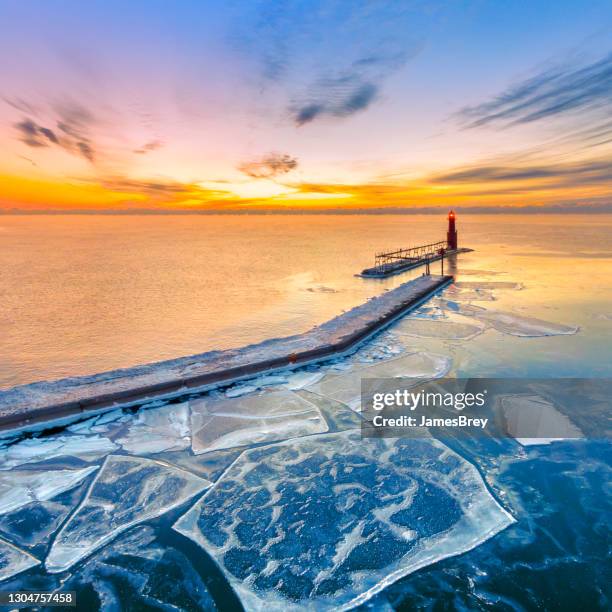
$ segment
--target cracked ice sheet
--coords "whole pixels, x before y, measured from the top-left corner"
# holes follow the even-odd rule
[[[102,457],[112,452],[119,447],[108,439],[97,435],[91,436],[73,435],[71,436],[54,436],[46,438],[39,438],[25,439],[8,447],[8,449],[0,455],[0,470],[7,470],[22,465],[49,460],[57,457],[68,456],[75,456],[84,461],[91,461]]]
[[[413,378],[438,378],[443,376],[450,370],[451,359],[445,356],[424,352],[415,352],[393,359],[388,360],[340,374],[329,374],[319,382],[306,388],[306,390],[325,396],[345,404],[354,409],[359,409],[361,397],[361,378],[394,378],[398,377]]]
[[[501,397],[501,406],[507,430],[522,446],[543,445],[558,441],[570,439],[581,439],[585,436],[580,429],[573,424],[567,416],[558,411],[552,403],[539,396],[510,395]]]
[[[203,498],[174,524],[174,529],[198,543],[217,561],[247,610],[342,610],[359,605],[399,578],[444,558],[469,551],[513,522],[513,518],[491,497],[477,469],[436,439],[362,439],[356,430],[316,436],[245,451]]]
[[[92,552],[130,527],[161,515],[185,502],[211,485],[209,481],[173,466],[149,459],[111,455],[106,460],[101,470],[92,483],[85,498],[58,534],[52,546],[45,563],[47,570],[51,573],[61,572]]]
[[[189,405],[187,401],[179,404],[171,404],[160,407],[142,409],[135,417],[124,435],[116,440],[127,452],[134,454],[153,454],[168,451],[175,451],[190,447]]]
[[[83,479],[96,470],[99,466],[93,466],[75,470],[48,470],[9,471],[0,473],[0,514],[6,514],[22,507],[32,502],[46,501],[78,485]]]
[[[226,398],[204,397],[190,401],[192,436],[192,450],[196,454],[250,444],[275,441],[312,434],[326,432],[328,427],[318,408],[310,402],[288,390],[264,391],[265,392],[236,398]]]
[[[0,539],[0,581],[4,580],[39,564],[41,562],[27,553],[17,548],[8,542]]]

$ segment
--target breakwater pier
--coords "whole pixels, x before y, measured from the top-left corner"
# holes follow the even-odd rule
[[[241,348],[217,351],[93,375],[23,385],[0,392],[0,430],[40,428],[40,424],[105,412],[121,407],[136,406],[156,400],[172,399],[230,384],[264,373],[317,363],[349,354],[375,334],[412,309],[418,306],[452,282],[453,276],[424,275],[370,300],[302,334],[269,340]]]

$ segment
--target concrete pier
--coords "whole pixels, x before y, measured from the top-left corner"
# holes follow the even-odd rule
[[[308,364],[317,363],[351,353],[362,343],[411,309],[415,308],[451,282],[454,277],[430,275],[417,278],[379,296],[303,334],[270,340],[238,349],[215,351],[187,357],[93,375],[19,386],[0,393],[0,430],[40,428],[41,424],[67,419],[75,419],[84,414],[95,414],[122,407],[135,406],[155,400],[175,398],[226,385],[270,371],[294,368]]]

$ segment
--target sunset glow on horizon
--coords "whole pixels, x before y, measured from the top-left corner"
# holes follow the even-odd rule
[[[59,211],[325,209],[543,206],[562,205],[586,211],[612,205],[612,54],[609,46],[612,6],[606,2],[477,3],[337,2],[297,3],[146,2],[142,3],[5,2],[0,5],[2,82],[0,88],[0,212]]]

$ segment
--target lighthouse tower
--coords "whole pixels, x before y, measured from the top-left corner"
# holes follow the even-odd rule
[[[455,213],[451,210],[448,215],[447,247],[450,250],[458,249],[457,248],[458,243],[457,238],[457,232],[455,226]]]

